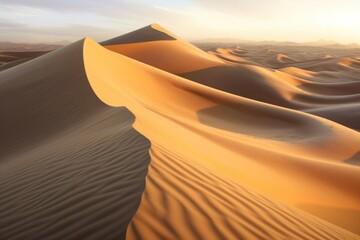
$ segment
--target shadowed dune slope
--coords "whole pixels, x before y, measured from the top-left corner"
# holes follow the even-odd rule
[[[136,43],[153,41],[166,40],[176,40],[176,36],[174,36],[170,33],[161,28],[159,25],[153,24],[148,26],[147,26],[129,33],[120,36],[112,39],[101,42],[100,44],[104,46],[111,45]]]
[[[247,239],[261,236],[269,239],[284,236],[284,239],[356,239],[357,236],[332,224],[358,233],[359,225],[353,221],[358,219],[360,190],[360,169],[344,162],[358,152],[360,144],[360,134],[334,122],[308,114],[255,101],[227,93],[198,84],[105,49],[90,39],[85,39],[84,56],[85,69],[89,81],[99,99],[112,106],[126,106],[136,117],[135,128],[150,140],[152,144],[151,152],[152,160],[147,178],[147,186],[139,209],[131,225],[128,237],[138,239],[148,236],[155,239],[195,239],[200,236],[209,239],[219,239],[225,236],[238,238],[245,234]],[[259,204],[260,212],[250,206],[248,217],[258,225],[253,229],[240,211],[251,202]],[[303,205],[326,206],[326,212],[313,211],[307,206],[307,211],[318,217],[313,217],[301,211]],[[255,201],[252,188],[257,190],[267,203]],[[283,223],[277,227],[270,227],[266,219],[276,219],[274,224]],[[316,232],[315,236],[300,229],[306,223],[311,232]],[[230,190],[223,182],[230,182],[234,188]],[[194,179],[207,179],[208,183],[198,180]],[[187,179],[193,179],[190,186]],[[216,191],[222,189],[222,194]]]
[[[250,54],[240,57],[236,49],[231,49],[217,48],[216,51],[210,51],[209,53],[227,62],[226,66],[218,66],[185,73],[179,75],[190,80],[233,94],[260,101],[280,106],[303,111],[329,119],[356,130],[360,129],[359,120],[357,112],[360,112],[360,80],[359,76],[360,66],[360,62],[352,57],[345,57],[322,60],[317,59],[307,60],[292,60],[291,67],[284,61],[278,61],[278,63],[273,63],[268,67],[253,61],[255,57],[252,58]],[[263,58],[272,60],[273,55],[267,53]],[[299,54],[295,57],[301,59]],[[342,114],[338,113],[341,108]],[[252,53],[255,55],[259,53]]]
[[[295,109],[308,109],[320,106],[336,105],[337,104],[360,102],[360,82],[319,83],[306,80],[281,71],[243,64],[235,65],[231,65],[215,67],[178,75],[183,77],[215,88],[224,91],[237,95],[281,106],[289,107]]]
[[[144,181],[150,159],[148,152],[150,145],[148,141],[131,127],[135,118],[126,108],[111,108],[100,101],[92,91],[85,74],[83,62],[83,40],[64,48],[4,71],[0,73],[0,139],[1,145],[0,154],[0,239],[124,239],[127,226],[139,205],[141,194],[144,189]]]
[[[101,43],[106,48],[129,57],[166,71],[173,73],[181,73],[193,71],[210,67],[222,65],[222,61],[221,61],[190,44],[180,39],[162,27],[156,24],[151,25],[130,33],[130,36],[125,35]],[[151,41],[147,36],[151,34]]]

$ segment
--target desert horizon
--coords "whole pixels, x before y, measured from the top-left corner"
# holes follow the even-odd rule
[[[358,16],[353,14],[358,5],[346,0],[341,5],[312,3],[312,11],[292,1],[274,1],[271,10],[262,1],[246,2],[229,0],[221,5],[215,1],[145,2],[141,0],[130,2],[114,0],[108,7],[91,0],[87,6],[83,1],[28,2],[0,0],[3,26],[0,34],[0,240],[79,239],[146,239],[193,240],[247,239],[251,240],[360,239],[360,48],[357,35],[347,31],[356,28]],[[251,36],[264,32],[255,40],[242,40],[247,32],[237,33],[248,19],[255,19],[248,27]],[[327,12],[346,18],[337,22],[320,13],[318,20],[313,14],[322,7]],[[329,25],[320,29],[325,20],[345,36],[332,39]],[[149,21],[138,28],[151,15],[157,16],[157,21]],[[129,12],[118,18],[113,9]],[[313,29],[319,29],[319,35],[308,36]],[[278,28],[284,30],[288,38],[277,33]],[[81,27],[83,20],[94,27]],[[278,23],[279,17],[287,19],[287,23]],[[304,24],[317,19],[311,27]],[[267,34],[267,27],[273,28],[273,33]],[[53,16],[47,23],[40,20]],[[218,27],[226,21],[230,26]],[[78,20],[75,28],[69,23]],[[293,24],[294,29],[287,29],[288,24]]]
[[[254,40],[226,37],[221,38],[207,38],[199,39],[185,40],[195,45],[217,44],[217,46],[228,45],[236,45],[240,44],[251,45],[266,45],[299,46],[321,47],[344,48],[360,48],[360,43],[353,42],[349,43],[342,43],[335,41],[327,39],[320,39],[313,41],[306,42],[296,41],[277,41],[269,39],[263,40]],[[30,51],[39,50],[54,50],[61,47],[68,45],[75,42],[67,40],[57,40],[59,41],[47,42],[29,42],[19,41],[15,42],[11,41],[0,41],[0,51],[17,51],[32,50]],[[157,23],[151,23],[153,24],[162,25]],[[107,39],[103,39],[104,42]]]

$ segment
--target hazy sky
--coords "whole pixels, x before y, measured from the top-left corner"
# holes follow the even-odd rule
[[[33,42],[46,42],[64,40],[74,41],[88,36],[98,40],[105,40],[156,22],[178,35],[188,40],[225,37],[252,40],[264,40],[295,41],[299,42],[326,39],[334,40],[343,43],[360,43],[360,0],[185,0],[181,1],[167,0],[12,0],[0,0],[0,41]]]

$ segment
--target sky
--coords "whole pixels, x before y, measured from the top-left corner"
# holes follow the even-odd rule
[[[98,41],[109,39],[137,29],[152,23],[157,23],[179,36],[190,41],[217,38],[228,38],[259,41],[264,40],[307,42],[322,39],[332,40],[341,43],[360,43],[360,0],[184,0],[180,1],[174,0],[0,0],[0,41],[23,42],[54,42],[66,40],[75,41],[85,37],[91,37]]]

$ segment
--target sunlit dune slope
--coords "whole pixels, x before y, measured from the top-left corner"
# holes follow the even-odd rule
[[[244,202],[235,200],[236,197],[226,194],[205,194],[225,186],[213,178],[219,178],[240,188],[253,189],[263,194],[267,200],[273,203],[280,201],[290,206],[291,211],[277,209],[276,212],[285,212],[273,218],[283,217],[290,212],[295,215],[299,222],[286,221],[285,226],[266,230],[266,223],[261,218],[266,218],[267,207],[260,205],[265,213],[250,217],[254,221],[258,221],[258,228],[266,236],[282,235],[300,239],[315,237],[308,235],[300,235],[298,226],[309,220],[317,222],[312,226],[322,233],[318,238],[357,238],[347,232],[339,229],[322,220],[310,216],[296,209],[303,209],[323,219],[355,232],[359,229],[360,169],[343,162],[358,154],[360,143],[360,133],[325,119],[304,113],[259,102],[213,89],[190,81],[105,49],[90,39],[86,39],[84,49],[84,59],[86,74],[94,91],[101,100],[112,106],[126,106],[136,117],[135,128],[149,139],[152,144],[151,152],[152,160],[146,188],[139,211],[133,221],[129,238],[141,238],[145,233],[156,238],[167,238],[203,236],[217,238],[221,235],[238,237],[242,229],[229,225],[227,221],[234,212],[229,209],[222,211],[225,207],[220,202],[225,201],[235,209],[242,209]],[[193,166],[195,176],[205,172],[214,173],[216,177],[206,176],[213,185],[192,182],[192,187],[186,187],[185,179],[180,172],[188,171],[186,165]],[[188,228],[179,223],[203,218],[202,223],[211,224],[210,220],[205,217],[209,204],[214,204],[212,214],[216,214],[214,226]],[[201,195],[196,196],[188,191],[195,191]],[[243,196],[256,202],[250,195]],[[218,233],[213,236],[209,228]],[[242,218],[237,213],[234,218]],[[158,180],[162,177],[168,181]]]
[[[192,45],[183,40],[156,24],[153,24],[146,27],[110,40],[100,43],[107,48],[113,51],[124,55],[153,66],[172,73],[181,73],[193,71],[210,67],[222,65],[223,62],[209,55]]]
[[[141,194],[144,189],[144,181],[150,159],[148,151],[150,145],[148,141],[131,127],[135,118],[126,108],[111,108],[100,101],[92,91],[85,74],[83,60],[83,40],[71,45],[0,73],[0,235],[0,239],[35,239],[124,239],[127,226],[139,205]]]

